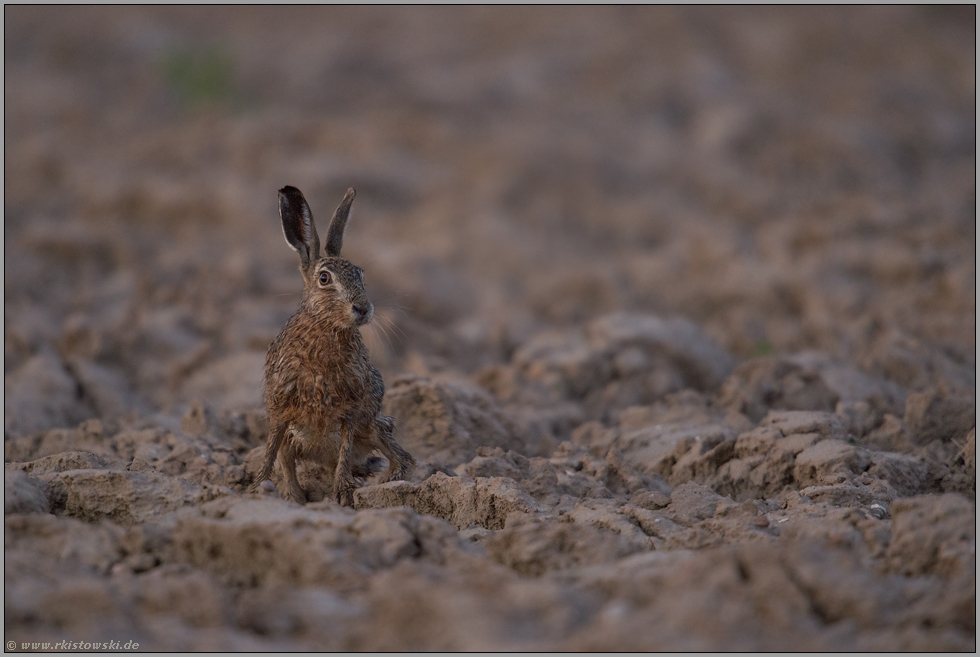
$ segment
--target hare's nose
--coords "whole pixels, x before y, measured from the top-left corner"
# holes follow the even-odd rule
[[[353,310],[357,320],[359,321],[363,321],[370,315],[372,308],[370,303],[354,303],[353,306]]]

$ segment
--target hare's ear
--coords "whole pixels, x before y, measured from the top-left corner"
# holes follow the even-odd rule
[[[350,211],[355,192],[354,188],[349,188],[346,193],[341,203],[335,212],[329,225],[326,246],[326,254],[329,256],[339,256],[341,251],[345,229],[350,215]]]
[[[320,256],[320,242],[310,209],[302,193],[296,188],[288,185],[279,190],[279,207],[283,231],[286,241],[299,255],[301,259],[301,265],[305,269]]]

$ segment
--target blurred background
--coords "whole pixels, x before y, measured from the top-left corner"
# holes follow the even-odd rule
[[[344,255],[364,268],[379,324],[367,332],[372,353],[384,374],[449,370],[468,376],[508,359],[532,334],[623,310],[689,318],[738,358],[817,349],[913,389],[936,383],[975,391],[976,205],[975,6],[946,7],[5,7],[4,291],[5,392],[39,404],[53,386],[78,385],[78,402],[20,416],[17,433],[65,425],[87,416],[171,409],[198,396],[237,406],[258,403],[265,348],[300,302],[297,256],[283,241],[276,205],[276,190],[289,183],[304,191],[322,230],[349,185],[358,190]]]

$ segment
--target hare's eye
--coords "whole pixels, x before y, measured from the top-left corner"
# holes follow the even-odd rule
[[[319,278],[319,283],[321,286],[325,286],[329,284],[331,279],[329,272],[324,271],[320,273]]]

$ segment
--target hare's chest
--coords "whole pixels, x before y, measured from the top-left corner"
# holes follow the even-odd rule
[[[311,387],[309,393],[311,400],[318,400],[323,406],[326,413],[349,413],[357,409],[365,397],[370,396],[370,389],[369,382],[361,375],[359,371],[337,366],[328,366],[309,373],[308,381]]]
[[[348,371],[339,374],[334,370],[326,369],[308,376],[308,388],[305,395],[310,415],[318,418],[316,423],[322,431],[340,431],[340,424],[345,422],[358,426],[365,421],[364,415],[372,417],[375,413],[370,412],[373,402],[369,381]]]

